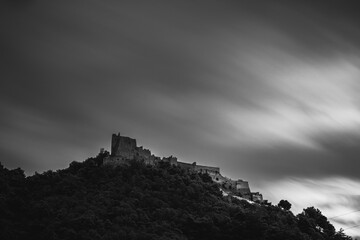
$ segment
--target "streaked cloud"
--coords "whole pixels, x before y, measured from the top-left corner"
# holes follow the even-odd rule
[[[118,132],[138,139],[139,143],[161,156],[175,155],[184,161],[220,166],[225,175],[249,180],[254,190],[266,191],[259,183],[284,179],[305,179],[312,184],[311,179],[359,179],[360,110],[359,106],[360,48],[359,16],[355,1],[340,2],[331,0],[311,2],[290,0],[221,2],[217,1],[194,2],[186,1],[176,3],[165,1],[135,3],[131,1],[64,1],[58,2],[40,0],[36,1],[3,1],[0,8],[1,43],[0,102],[0,158],[6,167],[23,167],[28,173],[66,167],[73,160],[81,160],[97,153],[100,147],[108,147],[111,133]],[[323,180],[318,187],[328,191]]]
[[[282,199],[286,199],[293,204],[292,209],[294,213],[300,213],[305,207],[313,206],[320,209],[323,215],[327,216],[329,221],[339,230],[341,228],[346,229],[345,232],[350,235],[355,235],[359,233],[358,229],[352,227],[359,224],[360,218],[360,206],[359,202],[360,194],[360,181],[341,177],[332,177],[330,178],[314,179],[302,178],[285,178],[269,183],[264,183],[264,188],[276,203]]]
[[[357,91],[359,87],[358,79],[360,75],[360,70],[354,61],[339,60],[331,62],[307,62],[296,59],[282,57],[280,61],[274,56],[271,61],[265,58],[258,58],[265,63],[255,66],[253,71],[255,74],[257,69],[264,73],[257,77],[267,83],[271,82],[271,86],[259,85],[260,88],[271,88],[279,94],[268,97],[255,96],[251,99],[263,107],[259,109],[245,109],[240,105],[227,110],[221,114],[228,116],[229,123],[237,129],[240,136],[246,135],[250,141],[255,138],[258,143],[264,143],[290,142],[311,147],[318,147],[312,138],[316,135],[331,131],[357,131],[360,127],[360,112],[357,103]],[[282,69],[277,69],[276,65],[281,65]]]

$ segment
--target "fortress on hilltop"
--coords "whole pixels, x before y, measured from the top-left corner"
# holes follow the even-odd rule
[[[175,156],[163,157],[161,158],[152,154],[150,150],[143,148],[142,146],[138,147],[135,139],[128,137],[122,136],[120,134],[112,134],[111,147],[111,153],[109,157],[104,158],[104,165],[116,166],[119,165],[129,164],[129,161],[134,160],[143,162],[149,165],[155,165],[161,161],[174,165],[186,170],[209,174],[213,181],[219,184],[223,189],[246,199],[256,201],[263,201],[262,195],[258,192],[254,193],[251,192],[248,182],[240,179],[239,180],[235,180],[225,177],[220,174],[220,167],[216,167],[197,165],[196,162],[190,163],[179,162]]]

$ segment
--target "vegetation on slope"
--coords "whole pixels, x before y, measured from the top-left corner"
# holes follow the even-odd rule
[[[254,239],[271,240],[292,239],[296,240],[325,239],[341,240],[350,238],[341,232],[337,232],[318,209],[310,207],[296,217],[292,214],[287,203],[283,202],[277,206],[254,204],[232,198],[223,197],[218,187],[208,175],[187,172],[177,167],[163,163],[156,166],[144,165],[138,162],[133,162],[129,165],[114,168],[101,165],[104,155],[100,155],[95,158],[91,158],[82,163],[74,162],[66,169],[54,172],[50,171],[26,177],[21,169],[9,170],[0,165],[0,239],[35,239],[39,240],[64,239],[102,239],[106,240],[119,239],[192,239],[196,240],[207,239]]]

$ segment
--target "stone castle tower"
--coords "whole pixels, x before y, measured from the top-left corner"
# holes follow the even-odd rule
[[[129,159],[133,159],[134,157],[133,153],[137,146],[136,141],[136,139],[133,139],[129,137],[120,136],[120,133],[117,134],[119,135],[113,134],[112,133],[111,150],[111,156],[121,156],[125,157]]]
[[[121,136],[119,132],[118,134],[112,134],[111,145],[111,152],[110,156],[104,159],[104,164],[112,165],[116,165],[127,164],[131,160],[137,160],[145,162],[147,164],[153,165],[157,162],[161,160],[159,157],[153,155],[150,150],[146,149],[142,147],[138,147],[135,139],[129,138],[131,137]]]

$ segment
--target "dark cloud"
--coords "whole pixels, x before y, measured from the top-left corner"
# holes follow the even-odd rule
[[[334,50],[340,51],[349,39],[339,39],[338,25],[349,25],[354,19],[353,8],[341,7],[339,12],[335,11],[338,7],[325,7],[321,4],[316,4],[279,1],[278,4],[243,2],[228,4],[213,2],[201,3],[179,3],[175,5],[167,3],[135,5],[129,2],[64,2],[60,4],[43,1],[30,1],[24,9],[13,5],[7,7],[3,14],[2,58],[3,66],[1,88],[3,127],[16,133],[17,129],[28,127],[31,123],[20,120],[16,112],[25,112],[48,123],[50,129],[59,129],[76,134],[77,139],[87,138],[87,129],[98,129],[110,133],[118,129],[134,133],[145,141],[158,137],[168,139],[167,132],[177,137],[173,145],[180,146],[197,156],[195,144],[215,144],[214,136],[232,141],[220,134],[232,132],[224,122],[226,116],[216,109],[227,105],[235,107],[228,110],[247,108],[251,112],[264,112],[273,111],[264,102],[285,97],[285,93],[272,85],[271,79],[265,79],[269,69],[249,69],[248,57],[272,59],[273,52],[265,48],[282,48],[281,52],[288,52],[301,57],[323,57]],[[285,146],[277,150],[262,149],[246,154],[232,150],[237,155],[229,156],[234,161],[239,154],[255,161],[254,168],[271,162],[275,174],[291,167],[290,161],[300,162],[304,159],[318,159],[327,158],[329,153]],[[314,171],[323,164],[322,159],[314,162]],[[262,154],[269,156],[268,161],[262,161]],[[177,152],[181,152],[181,147],[171,147]],[[19,134],[37,134],[35,130],[30,133],[23,132]],[[291,156],[291,160],[285,160],[284,155]],[[264,55],[258,55],[258,51],[264,51]],[[192,144],[189,139],[197,140]]]
[[[338,133],[327,134],[325,133],[317,137],[313,145],[318,147],[311,149],[311,148],[294,145],[269,146],[269,147],[254,148],[235,150],[230,150],[223,155],[226,158],[229,165],[225,164],[224,169],[232,175],[235,176],[237,172],[245,166],[244,173],[246,176],[249,171],[249,178],[255,181],[259,178],[266,179],[276,179],[283,177],[290,177],[292,176],[312,178],[322,178],[328,176],[346,176],[353,179],[359,179],[358,168],[360,167],[358,159],[360,155],[359,148],[359,135],[356,133]]]

